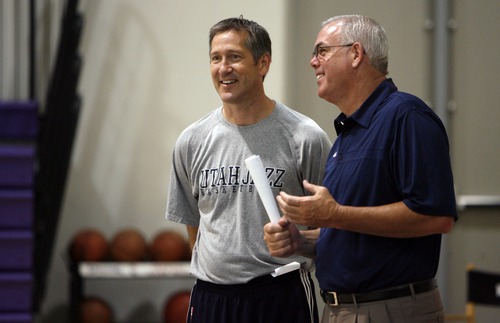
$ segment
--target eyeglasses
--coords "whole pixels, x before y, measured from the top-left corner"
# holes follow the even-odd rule
[[[328,49],[338,47],[349,47],[353,45],[353,43],[349,44],[341,45],[321,46],[319,44],[315,46],[312,55],[312,57],[316,57],[318,60],[322,61],[326,61],[331,57],[327,57],[327,54],[331,51]]]

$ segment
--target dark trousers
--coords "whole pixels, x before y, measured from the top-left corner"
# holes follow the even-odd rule
[[[319,323],[314,286],[309,272],[301,269],[278,277],[273,277],[269,275],[257,278],[245,284],[229,285],[220,285],[197,280],[193,288],[187,316],[187,323],[301,323]]]

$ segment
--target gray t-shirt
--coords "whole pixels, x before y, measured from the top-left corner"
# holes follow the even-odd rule
[[[275,268],[293,261],[303,263],[308,260],[302,257],[278,258],[270,256],[263,238],[263,228],[269,219],[243,160],[253,155],[259,155],[266,170],[272,191],[275,196],[282,190],[292,195],[306,195],[302,182],[305,178],[312,183],[321,184],[327,157],[331,144],[325,132],[311,119],[278,102],[270,116],[254,125],[237,126],[226,121],[222,114],[222,108],[217,109],[184,130],[175,144],[167,207],[166,218],[172,221],[199,227],[198,234],[192,256],[190,273],[198,279],[219,284],[234,284],[245,283],[254,278],[273,272]]]

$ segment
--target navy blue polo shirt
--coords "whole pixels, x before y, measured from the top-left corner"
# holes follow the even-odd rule
[[[444,126],[438,117],[423,101],[412,95],[398,91],[391,79],[386,79],[351,117],[342,114],[334,121],[338,136],[330,152],[323,184],[340,205],[359,206],[376,206],[402,201],[413,211],[430,216],[448,215],[456,218],[457,214],[447,135]],[[440,249],[441,235],[433,235],[416,238],[388,238],[329,228],[322,228],[317,244],[316,273],[321,289],[346,293],[367,292],[392,286],[433,278],[437,272]]]

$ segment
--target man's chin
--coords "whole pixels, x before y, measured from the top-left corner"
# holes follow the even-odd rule
[[[221,99],[224,103],[236,103],[237,100],[236,99],[234,94],[226,92],[220,93],[219,91],[219,95]]]

